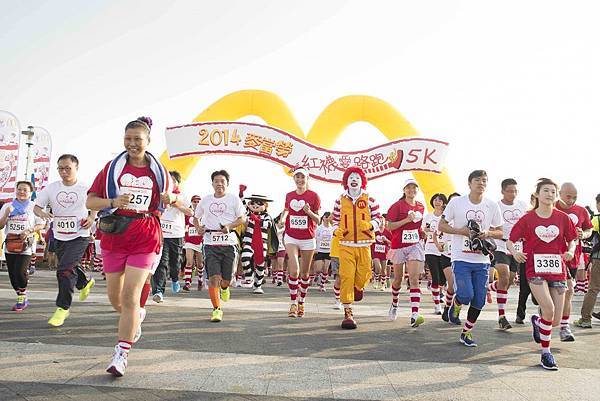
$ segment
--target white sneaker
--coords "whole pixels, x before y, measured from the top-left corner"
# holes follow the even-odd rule
[[[134,338],[132,342],[135,343],[141,338],[142,332],[141,326],[146,316],[146,312],[145,308],[140,308],[139,317],[139,323]]]
[[[391,305],[388,314],[388,318],[390,321],[394,321],[397,319],[398,307],[396,306]]]
[[[242,288],[253,288],[253,282],[251,281],[244,281],[242,284]]]
[[[341,300],[337,299],[335,300],[334,309],[341,310],[342,310],[342,306],[340,301]]]
[[[258,287],[253,290],[254,295],[255,294],[264,294],[264,290],[260,287]]]
[[[106,371],[114,376],[119,377],[123,377],[124,373],[127,366],[127,353],[122,351],[117,345],[114,352],[111,363],[108,366]]]
[[[439,315],[441,315],[442,311],[441,305],[439,304],[434,304],[434,314]]]
[[[571,342],[575,341],[574,335],[573,335],[571,331],[570,326],[566,326],[566,327],[560,329],[559,336],[560,334],[560,340],[564,342]]]

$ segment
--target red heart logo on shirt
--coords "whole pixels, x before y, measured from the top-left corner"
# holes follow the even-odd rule
[[[73,206],[77,201],[78,197],[77,193],[73,192],[68,192],[62,191],[57,194],[56,198],[57,202],[61,207],[66,208]]]
[[[474,220],[481,225],[483,222],[485,217],[485,213],[483,211],[479,210],[475,211],[476,210],[468,210],[466,214],[466,219],[469,220]]]
[[[551,225],[547,227],[543,226],[538,226],[535,228],[535,232],[538,237],[543,241],[547,243],[551,243],[554,239],[558,237],[559,233],[559,229],[556,225]]]
[[[522,211],[518,209],[513,209],[515,210],[505,210],[503,214],[503,217],[505,221],[509,223],[514,225],[522,216]]]
[[[222,203],[211,203],[210,207],[209,208],[210,213],[218,217],[222,215],[223,215],[227,208],[226,204]]]

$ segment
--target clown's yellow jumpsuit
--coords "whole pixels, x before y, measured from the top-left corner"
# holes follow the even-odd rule
[[[363,192],[354,201],[347,192],[336,201],[333,214],[333,225],[339,227],[334,232],[340,243],[338,251],[339,255],[340,297],[341,303],[348,305],[354,301],[354,289],[363,290],[371,276],[371,245],[375,240],[375,232],[379,229],[381,216],[378,205],[374,199],[369,197],[367,193]]]

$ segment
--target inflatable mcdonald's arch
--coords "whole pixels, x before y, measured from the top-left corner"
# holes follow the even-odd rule
[[[248,116],[260,117],[270,127],[277,128],[317,147],[331,149],[337,139],[347,126],[355,122],[368,122],[377,128],[390,140],[403,140],[420,136],[412,126],[401,114],[385,101],[373,97],[355,95],[338,98],[323,110],[306,136],[289,109],[280,97],[268,91],[256,90],[242,90],[225,96],[215,102],[196,117],[193,122],[202,122],[235,121]],[[454,192],[454,186],[445,168],[439,172],[421,171],[411,171],[414,177],[418,182],[427,200],[435,192],[449,193]],[[161,160],[169,170],[178,170],[185,180],[201,156],[192,155],[170,159],[166,150],[161,156]]]

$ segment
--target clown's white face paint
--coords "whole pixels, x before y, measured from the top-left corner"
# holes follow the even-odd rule
[[[358,196],[360,193],[362,184],[362,180],[361,176],[357,173],[351,173],[348,178],[348,191],[351,196],[354,197]]]

